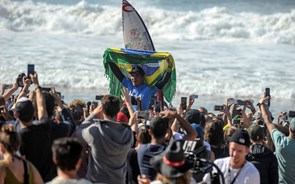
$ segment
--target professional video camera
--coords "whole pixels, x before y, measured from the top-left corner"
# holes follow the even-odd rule
[[[214,163],[209,160],[208,159],[209,155],[205,145],[203,143],[203,139],[198,139],[194,141],[185,141],[183,147],[184,153],[187,161],[193,164],[193,168],[191,170],[191,174],[192,172],[193,176],[197,182],[201,179],[202,179],[205,174],[210,174],[211,182],[211,184],[225,184],[223,175],[219,168]],[[212,173],[214,172],[213,168],[215,168],[215,172],[217,171],[217,173]]]

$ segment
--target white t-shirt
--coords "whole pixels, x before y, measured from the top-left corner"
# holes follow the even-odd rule
[[[230,157],[225,157],[227,158],[223,158],[215,160],[214,163],[216,164],[223,174],[225,182],[225,184],[231,184],[237,174],[239,174],[238,175],[234,183],[235,184],[260,184],[260,176],[259,172],[253,164],[247,161],[246,162],[244,166],[240,169],[234,169],[230,167],[229,165],[230,159]],[[211,179],[210,180],[210,175],[209,173],[204,176],[203,181],[207,182],[209,184]],[[214,167],[213,173],[217,173],[217,171]]]
[[[91,184],[93,183],[85,179],[67,179],[61,178],[57,176],[58,177],[56,177],[52,180],[51,181],[46,183],[47,184]]]

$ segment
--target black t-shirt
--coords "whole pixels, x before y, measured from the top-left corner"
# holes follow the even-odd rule
[[[37,169],[41,175],[44,181],[49,181],[55,177],[56,175],[56,169],[54,164],[52,160],[51,144],[52,144],[51,134],[51,130],[50,121],[47,120],[46,122],[43,122],[37,125],[32,125],[22,129],[19,132],[21,136],[22,142],[20,149],[21,156],[22,155],[24,155],[26,159],[33,163],[33,164]]]
[[[140,169],[141,174],[145,175],[151,179],[152,180],[154,180],[156,176],[156,172],[157,173],[150,164],[150,159],[154,156],[161,154],[166,148],[166,145],[164,144],[153,145],[149,144],[142,144],[138,150],[138,162]]]
[[[51,180],[57,175],[56,168],[52,160],[52,153],[51,148],[52,142],[56,139],[70,136],[75,129],[74,121],[68,112],[65,108],[62,112],[65,120],[63,123],[59,123],[53,122],[47,118],[42,119],[36,124],[20,129],[19,133],[20,133],[22,141],[20,151],[21,155],[24,155],[26,159],[33,163],[39,172],[44,181],[46,182]]]

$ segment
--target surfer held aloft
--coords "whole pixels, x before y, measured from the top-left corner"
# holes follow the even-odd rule
[[[163,88],[163,87],[171,77],[171,73],[165,71],[165,73],[161,79],[157,82],[155,86],[148,86],[145,82],[145,73],[143,69],[140,66],[134,65],[133,66],[130,72],[129,72],[131,77],[130,79],[126,77],[122,74],[120,70],[115,63],[109,61],[109,65],[112,71],[116,77],[122,84],[124,87],[128,88],[128,89],[131,94],[131,96],[133,96],[136,98],[140,97],[141,101],[141,105],[142,109],[140,110],[148,110],[149,108],[149,104],[151,96],[154,96],[155,94],[158,90]]]

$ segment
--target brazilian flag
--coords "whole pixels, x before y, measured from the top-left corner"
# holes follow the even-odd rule
[[[126,49],[114,48],[107,48],[103,56],[104,60],[105,76],[110,80],[109,87],[109,91],[111,95],[120,96],[121,92],[122,85],[113,73],[108,64],[110,62],[115,63],[121,71],[125,76],[125,77],[130,78],[129,72],[131,71],[133,65],[137,65],[143,68],[146,74],[145,79],[145,83],[151,87],[156,85],[159,80],[163,77],[165,71],[170,72],[171,76],[169,81],[166,83],[162,89],[163,95],[168,102],[171,102],[176,90],[176,73],[174,60],[171,54],[167,52],[161,52],[141,50]]]

